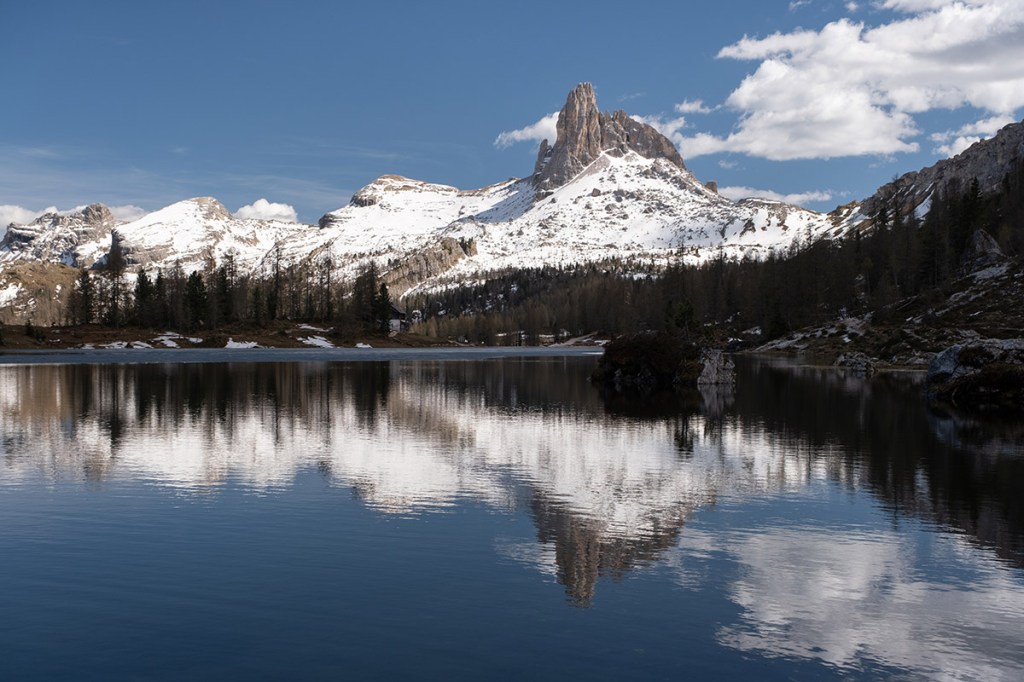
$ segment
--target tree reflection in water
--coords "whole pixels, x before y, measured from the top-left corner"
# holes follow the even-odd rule
[[[475,499],[504,508],[522,505],[535,520],[538,542],[555,550],[547,557],[574,604],[590,604],[600,576],[619,578],[639,566],[652,564],[677,543],[689,518],[723,497],[747,497],[799,490],[818,480],[872,493],[892,514],[922,519],[955,529],[1015,567],[1024,566],[1024,516],[1019,491],[1024,478],[1024,425],[981,422],[927,409],[914,375],[858,378],[831,370],[761,361],[740,361],[737,389],[654,396],[647,401],[602,394],[586,382],[592,359],[514,360],[483,362],[312,363],[19,366],[0,368],[0,413],[3,419],[3,481],[11,482],[34,476],[95,481],[138,477],[186,490],[209,492],[232,481],[255,488],[286,486],[301,469],[315,469],[332,482],[353,488],[367,505],[386,513],[420,513],[448,508],[462,499]]]

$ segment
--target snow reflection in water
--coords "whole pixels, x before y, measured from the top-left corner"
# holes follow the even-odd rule
[[[931,415],[904,390],[810,369],[780,370],[767,365],[746,365],[738,393],[708,393],[644,405],[604,401],[583,379],[592,361],[547,359],[478,363],[404,363],[115,366],[37,366],[0,368],[0,414],[3,420],[1,486],[140,481],[189,494],[208,494],[228,485],[281,494],[303,470],[317,469],[332,483],[355,490],[363,504],[385,514],[415,516],[458,508],[469,500],[507,513],[527,512],[537,528],[537,543],[495,538],[496,554],[558,578],[575,604],[592,604],[600,577],[667,570],[687,589],[714,589],[712,561],[740,567],[722,592],[742,611],[738,622],[720,624],[716,639],[727,647],[777,656],[816,659],[847,669],[866,659],[929,676],[1019,678],[1024,662],[1024,604],[1020,521],[1006,495],[1021,485],[1021,448],[1011,445],[974,458],[959,434],[951,446],[949,415]],[[746,529],[711,529],[693,521],[702,510],[756,504],[827,503],[838,491],[870,495],[912,530],[837,521],[803,526],[756,518]]]

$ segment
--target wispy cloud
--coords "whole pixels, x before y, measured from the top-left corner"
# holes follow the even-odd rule
[[[258,192],[265,192],[271,187],[276,197],[292,204],[324,212],[336,209],[346,204],[355,190],[348,188],[340,188],[330,184],[304,178],[270,174],[224,174],[210,179],[210,183],[233,188],[238,191],[244,191],[251,196]],[[320,217],[321,213],[317,215],[304,215],[305,220],[313,220]]]
[[[705,105],[703,100],[698,99],[696,100],[684,100],[674,106],[675,111],[682,114],[688,114],[692,113],[703,114],[711,113],[715,109]]]
[[[25,147],[17,150],[18,154],[25,157],[40,159],[59,159],[63,157],[63,154],[52,147]]]
[[[817,190],[785,194],[780,193],[770,190],[738,186],[719,187],[719,194],[733,200],[737,200],[745,198],[762,198],[797,205],[801,205],[811,202],[818,202],[831,201],[835,195],[832,191],[825,191]]]
[[[555,141],[557,134],[557,123],[559,112],[553,112],[534,123],[519,129],[501,132],[494,140],[494,146],[500,149],[506,148],[516,143],[527,141],[536,142],[546,139],[551,143]]]
[[[97,165],[70,167],[43,159],[27,159],[15,166],[0,164],[0,185],[4,190],[4,198],[19,206],[79,206],[100,201],[109,206],[138,206],[155,208],[187,195],[189,181],[136,168],[108,167]],[[0,148],[0,159],[4,151]]]
[[[298,158],[353,158],[375,160],[396,161],[414,158],[408,151],[408,144],[394,139],[396,146],[401,146],[402,151],[359,144],[346,140],[333,139],[307,136],[286,136],[279,139],[280,146],[274,150],[279,153]]]
[[[758,67],[730,95],[725,104],[739,115],[735,130],[724,137],[702,132],[677,140],[685,157],[729,151],[775,160],[890,154],[918,151],[919,114],[936,109],[976,108],[994,116],[1011,116],[1024,105],[1024,75],[1018,67],[1024,60],[1024,4],[1016,0],[880,0],[879,7],[899,13],[876,27],[842,18],[816,30],[798,29],[761,38],[747,37],[720,50],[718,58],[759,61]]]
[[[136,220],[146,215],[149,212],[137,205],[130,205],[112,206],[108,207],[114,217],[119,220],[128,222]]]
[[[624,94],[618,98],[618,102],[623,103],[644,97],[648,94],[645,92],[636,92],[632,93]]]
[[[21,223],[30,222],[42,212],[35,207],[74,207],[97,202],[105,203],[120,220],[132,220],[144,214],[188,197],[215,194],[222,201],[237,205],[272,192],[276,199],[294,207],[304,220],[314,221],[325,212],[345,205],[354,190],[309,177],[312,173],[309,163],[277,158],[277,168],[296,168],[280,173],[213,172],[204,173],[194,170],[155,170],[128,166],[100,150],[90,155],[84,150],[72,150],[75,159],[81,161],[69,165],[49,157],[21,155],[18,164],[0,164],[0,200],[11,208],[0,214],[0,234],[11,220]],[[0,158],[18,158],[18,148],[0,146]]]

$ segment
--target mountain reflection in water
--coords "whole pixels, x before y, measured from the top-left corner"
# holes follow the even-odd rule
[[[561,359],[452,362],[0,366],[0,417],[2,424],[0,487],[51,483],[142,481],[189,495],[210,495],[228,484],[267,493],[286,488],[304,470],[318,470],[330,483],[353,490],[363,504],[386,515],[416,516],[444,512],[467,502],[529,514],[536,528],[536,544],[495,541],[499,555],[558,578],[574,605],[591,605],[601,576],[620,578],[657,567],[672,571],[676,584],[694,590],[711,558],[724,555],[743,568],[725,590],[743,614],[739,621],[721,625],[716,640],[734,649],[823,660],[841,667],[866,658],[928,674],[967,669],[1014,677],[1024,666],[1024,590],[1020,569],[1024,566],[1024,425],[974,422],[927,409],[912,375],[863,379],[819,369],[740,359],[738,388],[655,398],[646,403],[603,396],[586,382],[592,359]],[[892,528],[864,530],[838,519],[832,527],[793,520],[759,531],[687,527],[701,511],[765,500],[820,499],[825,488],[870,495],[891,517]],[[952,589],[926,569],[932,560],[971,578],[971,589]],[[926,557],[900,527],[909,523],[939,529]]]

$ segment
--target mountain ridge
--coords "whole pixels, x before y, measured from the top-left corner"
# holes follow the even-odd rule
[[[583,82],[571,91],[559,116],[558,135],[553,145],[541,142],[533,174],[470,190],[393,175],[380,176],[353,194],[347,205],[323,215],[316,225],[237,218],[211,196],[180,201],[129,222],[116,221],[106,208],[95,204],[75,214],[42,216],[28,226],[10,225],[0,244],[0,287],[10,308],[0,319],[17,320],[33,316],[32,298],[67,296],[41,283],[34,294],[32,281],[19,281],[16,288],[6,273],[19,262],[92,268],[102,263],[113,243],[120,247],[132,271],[138,268],[203,270],[229,256],[242,274],[266,275],[280,258],[302,265],[330,258],[343,280],[373,261],[396,296],[471,281],[499,269],[569,265],[615,260],[624,263],[704,262],[712,258],[759,258],[822,239],[836,239],[854,229],[869,229],[879,206],[895,197],[904,211],[925,211],[934,188],[950,180],[965,182],[973,174],[986,192],[998,182],[1009,163],[1024,156],[1024,124],[1013,124],[955,157],[903,175],[865,199],[841,206],[827,214],[767,199],[728,200],[694,177],[671,142],[653,128],[620,112],[599,112],[592,85]]]

